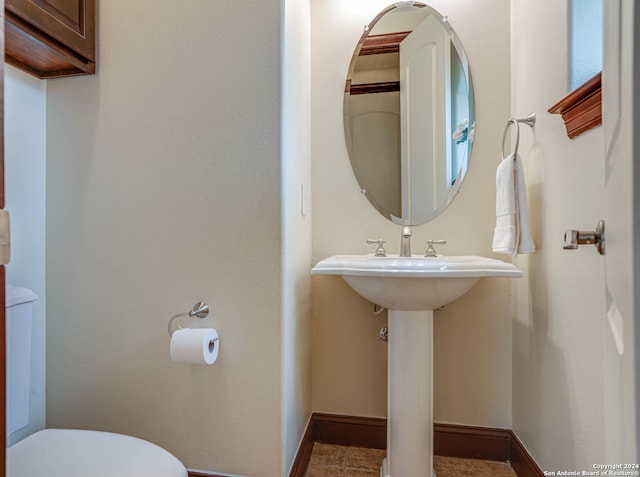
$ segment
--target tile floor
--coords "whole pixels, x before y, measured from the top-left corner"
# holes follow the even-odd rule
[[[339,446],[319,443],[315,443],[307,471],[306,477],[379,477],[379,468],[386,454],[384,450]],[[517,477],[511,467],[506,463],[444,457],[435,456],[434,461],[434,467],[437,473],[437,477]]]

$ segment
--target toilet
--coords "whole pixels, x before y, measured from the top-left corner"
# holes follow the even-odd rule
[[[108,432],[68,429],[46,429],[37,432],[16,443],[7,449],[7,477],[159,477],[188,477],[184,466],[177,458],[157,445],[134,437]],[[31,315],[32,303],[38,296],[29,289],[6,285],[7,350],[7,435],[28,425],[31,341]]]

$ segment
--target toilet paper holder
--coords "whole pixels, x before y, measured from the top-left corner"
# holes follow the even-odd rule
[[[168,323],[168,332],[171,337],[176,330],[172,330],[172,327],[175,320],[181,317],[194,317],[202,319],[209,315],[209,305],[203,302],[197,302],[192,309],[185,313],[180,313],[173,315],[170,319]],[[178,324],[178,328],[181,329],[181,328]]]

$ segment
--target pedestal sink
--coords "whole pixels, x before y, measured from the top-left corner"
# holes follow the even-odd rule
[[[389,338],[388,363],[387,457],[381,469],[381,477],[435,477],[433,469],[433,310],[452,302],[468,291],[483,277],[521,277],[522,273],[514,265],[497,260],[476,256],[462,256],[412,257],[361,255],[336,255],[320,261],[312,270],[313,275],[339,275],[361,296],[389,310],[388,323]]]

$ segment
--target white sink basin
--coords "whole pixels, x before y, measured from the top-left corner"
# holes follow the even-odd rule
[[[483,277],[521,277],[522,273],[514,265],[497,260],[476,256],[448,256],[426,257],[422,256],[402,257],[391,255],[384,257],[377,257],[373,255],[336,255],[320,261],[312,270],[311,274],[324,275],[339,275],[360,295],[372,302],[389,309],[410,311],[419,310],[432,310],[452,302],[464,294]]]

